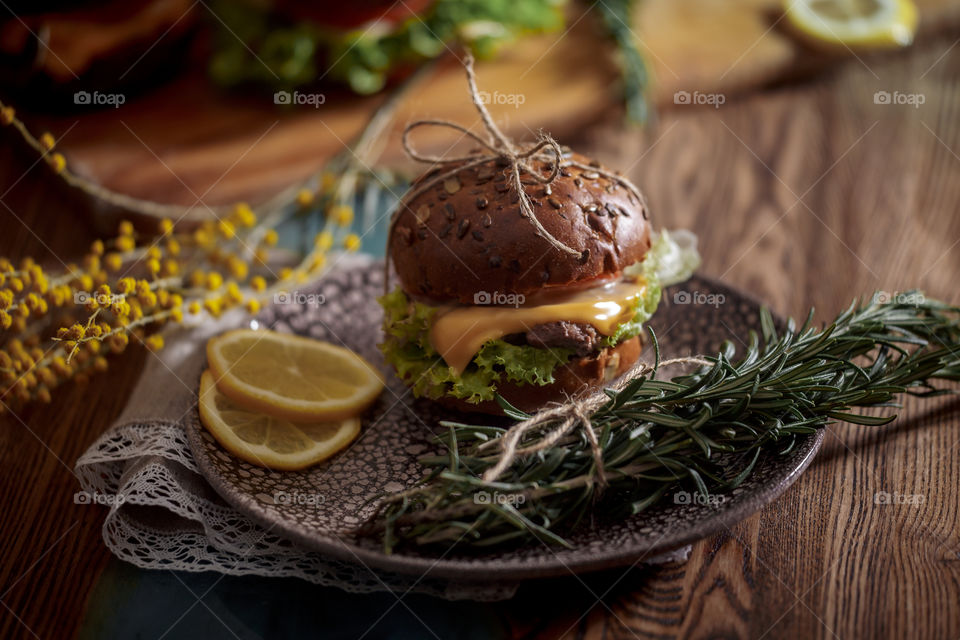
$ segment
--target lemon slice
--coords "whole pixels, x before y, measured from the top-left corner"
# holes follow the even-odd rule
[[[373,402],[383,388],[383,381],[378,371],[361,357],[348,349],[320,341],[278,332],[242,329],[228,332],[207,342],[207,356],[210,369],[215,375],[217,387],[229,398],[242,408],[295,422],[331,421],[359,415]]]
[[[918,19],[917,8],[912,0],[784,0],[785,12],[788,21],[800,32],[817,42],[832,45],[869,48],[891,48],[907,46],[913,41]]]
[[[199,407],[201,422],[222,446],[236,456],[255,465],[277,470],[299,470],[325,460],[347,446],[360,432],[361,420],[355,417],[336,422],[296,423],[245,410],[234,403],[217,388],[213,374],[208,370],[201,375]]]

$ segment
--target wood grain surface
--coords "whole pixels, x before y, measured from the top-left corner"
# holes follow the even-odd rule
[[[811,304],[825,320],[859,294],[918,286],[937,297],[960,303],[960,53],[956,35],[943,35],[905,54],[853,59],[814,79],[729,100],[718,109],[683,106],[662,114],[656,129],[641,135],[606,120],[584,131],[579,146],[627,172],[645,189],[658,225],[693,229],[700,235],[704,273],[748,290],[780,312],[801,316]],[[784,496],[744,522],[695,545],[687,562],[618,572],[600,589],[585,577],[582,588],[524,589],[516,600],[494,606],[517,638],[959,638],[960,630],[960,401],[950,398],[933,401],[906,400],[900,420],[884,428],[832,425],[825,446],[811,467]],[[100,539],[103,509],[73,503],[72,463],[121,408],[144,355],[118,365],[86,387],[61,390],[53,406],[34,408],[0,421],[0,637],[70,637],[77,629],[92,589],[109,556]],[[52,263],[77,255],[93,235],[72,210],[71,195],[51,186],[42,167],[23,173],[33,159],[7,146],[0,149],[0,255],[37,255]],[[923,94],[921,107],[874,104],[876,91]],[[922,497],[922,504],[875,505],[876,493]]]

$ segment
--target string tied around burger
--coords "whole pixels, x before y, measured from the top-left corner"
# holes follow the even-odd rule
[[[549,185],[557,178],[563,167],[575,167],[596,173],[616,182],[634,194],[645,207],[645,200],[640,190],[620,175],[592,165],[585,165],[572,159],[565,159],[563,150],[554,138],[541,131],[536,141],[525,145],[519,145],[508,138],[495,123],[485,105],[477,86],[472,56],[468,53],[463,60],[471,99],[480,117],[487,134],[485,138],[454,122],[434,119],[417,120],[408,124],[403,131],[402,142],[404,150],[412,159],[434,165],[435,169],[443,169],[414,185],[404,197],[398,212],[410,201],[460,172],[486,163],[496,163],[508,168],[510,185],[517,195],[521,214],[553,248],[582,260],[587,255],[583,252],[559,240],[548,231],[536,216],[532,202],[525,189],[524,174],[538,184]],[[415,150],[409,136],[415,129],[428,126],[450,128],[478,143],[480,148],[462,156],[446,157],[422,154]],[[543,161],[549,168],[549,173],[545,175],[532,166],[531,160]],[[395,215],[390,226],[389,233],[391,237],[399,215]]]

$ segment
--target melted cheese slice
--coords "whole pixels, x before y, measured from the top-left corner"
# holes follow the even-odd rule
[[[526,332],[536,325],[564,321],[593,325],[600,334],[611,336],[619,325],[631,319],[637,299],[643,297],[646,292],[646,283],[624,280],[604,286],[585,289],[548,304],[515,307],[473,306],[442,308],[435,317],[430,334],[431,345],[459,375],[465,369],[484,343],[514,333]]]

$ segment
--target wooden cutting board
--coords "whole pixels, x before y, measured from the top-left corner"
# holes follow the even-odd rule
[[[381,97],[359,97],[339,91],[329,93],[320,108],[278,108],[266,96],[220,92],[209,86],[200,63],[176,78],[113,109],[55,117],[26,114],[29,125],[63,136],[59,146],[75,171],[117,191],[160,202],[187,205],[261,201],[288,185],[307,179],[357,134]],[[834,61],[809,51],[782,29],[779,0],[643,0],[635,31],[654,73],[654,99],[663,108],[672,108],[675,91],[724,92],[726,97]],[[522,104],[492,104],[491,111],[512,137],[529,140],[540,127],[564,142],[576,140],[578,132],[600,118],[619,117],[618,74],[610,46],[603,42],[596,17],[585,3],[571,5],[567,32],[525,39],[506,49],[498,59],[481,63],[477,69],[481,89],[507,96],[522,96]],[[479,131],[478,120],[468,100],[462,71],[452,58],[441,65],[400,107],[382,159],[387,163],[403,162],[398,130],[411,119],[426,117],[452,119]],[[922,34],[957,26],[960,4],[955,0],[918,0],[922,16]],[[458,138],[453,131],[424,130],[417,136],[418,148],[433,153],[446,151]]]

